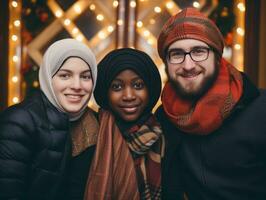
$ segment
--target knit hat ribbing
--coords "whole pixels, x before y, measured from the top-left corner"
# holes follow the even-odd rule
[[[169,18],[167,22],[165,23],[159,36],[157,45],[159,56],[163,59],[165,59],[166,51],[171,44],[176,41],[182,39],[194,39],[199,40],[204,42],[214,49],[222,56],[224,45],[223,37],[217,26],[207,17],[196,9],[194,8],[187,8],[173,16]]]

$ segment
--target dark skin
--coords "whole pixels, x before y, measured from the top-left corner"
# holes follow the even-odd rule
[[[140,117],[147,106],[148,105],[149,97],[147,88],[144,82],[139,75],[132,70],[128,69],[121,72],[114,78],[110,85],[108,92],[108,98],[110,107],[112,111],[124,121],[128,122],[132,122],[136,120]]]

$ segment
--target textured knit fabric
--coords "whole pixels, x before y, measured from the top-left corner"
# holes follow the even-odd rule
[[[161,161],[163,157],[164,153],[164,137],[162,137],[162,132],[160,126],[152,114],[143,124],[133,126],[128,130],[123,133],[123,135],[127,142],[132,155],[134,160],[138,181],[138,186],[140,194],[141,199],[148,199],[157,200],[161,199]]]
[[[195,104],[191,101],[181,99],[176,93],[174,88],[170,83],[166,83],[162,95],[162,102],[164,110],[166,114],[170,121],[174,124],[181,130],[187,133],[197,134],[201,135],[205,135],[210,133],[219,128],[223,122],[229,115],[231,111],[236,104],[239,100],[242,95],[243,86],[242,81],[242,77],[239,71],[236,69],[229,63],[222,58],[218,77],[212,86],[207,92],[204,96],[202,96]]]
[[[159,56],[164,60],[165,59],[168,47],[174,42],[181,39],[194,39],[199,40],[204,42],[214,49],[222,56],[224,45],[223,36],[215,24],[208,18],[203,14],[194,8],[187,8],[182,10],[182,11],[171,17],[168,20],[164,25],[159,36],[157,45],[158,49]]]
[[[49,100],[56,108],[62,112],[67,113],[64,109],[60,104],[57,99],[52,86],[52,78],[61,67],[66,60],[71,57],[76,57],[80,58],[87,63],[89,68],[90,68],[94,85],[95,88],[95,84],[97,76],[97,68],[96,59],[92,51],[84,44],[74,39],[64,39],[56,42],[51,45],[46,51],[44,55],[42,63],[40,67],[39,74],[40,87],[41,89]],[[77,120],[84,113],[87,106],[86,102],[83,107],[79,112],[74,115],[69,116],[71,121]],[[88,97],[87,102],[90,101]]]
[[[99,106],[105,109],[109,109],[108,96],[107,97],[109,87],[112,81],[118,73],[122,71],[127,69],[131,69],[141,77],[145,83],[148,89],[149,95],[149,102],[147,108],[145,112],[150,112],[155,105],[160,95],[161,89],[161,78],[156,66],[150,57],[145,53],[141,51],[135,49],[125,48],[115,50],[107,54],[100,62],[98,66],[98,77],[96,87],[94,93],[95,99]]]
[[[245,76],[243,79],[243,95],[229,116],[218,129],[207,135],[203,136],[194,135],[185,133],[176,127],[166,116],[162,107],[157,110],[156,115],[161,123],[166,140],[166,152],[164,161],[163,176],[163,191],[164,199],[176,199],[174,191],[183,191],[187,193],[189,200],[266,200],[266,194],[266,121],[266,90],[259,91]]]

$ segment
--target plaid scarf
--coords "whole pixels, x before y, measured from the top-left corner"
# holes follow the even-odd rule
[[[241,73],[229,63],[223,59],[221,59],[221,64],[219,74],[217,78],[212,87],[208,90],[206,94],[199,99],[196,103],[189,102],[182,99],[177,96],[175,90],[169,82],[165,85],[162,95],[162,102],[164,110],[169,119],[173,123],[181,130],[185,132],[190,133],[202,135],[206,135],[219,128],[222,123],[224,119],[228,117],[231,111],[241,97],[243,92],[243,83]]]
[[[164,152],[164,141],[160,127],[156,122],[154,117],[149,118],[142,126],[134,126],[124,133],[125,139],[122,135],[115,122],[114,116],[108,111],[100,111],[100,127],[96,149],[85,191],[84,200],[97,199],[97,200],[108,199],[124,200],[127,199],[137,200],[141,199],[145,200],[147,199],[152,200],[161,199],[161,159]]]
[[[136,125],[132,127],[127,131],[123,133],[128,145],[134,160],[137,175],[138,185],[139,190],[141,199],[151,199],[155,200],[157,199],[161,199],[161,159],[163,155],[164,147],[164,139],[162,135],[162,131],[160,126],[152,115],[144,124],[140,125]]]

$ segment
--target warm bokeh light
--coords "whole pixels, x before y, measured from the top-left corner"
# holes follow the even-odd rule
[[[90,10],[95,10],[96,8],[97,7],[93,4],[90,5]]]
[[[85,38],[81,35],[78,35],[76,38],[76,40],[81,41]]]
[[[14,8],[16,8],[18,5],[19,4],[15,1],[11,1],[13,2],[11,3]]]
[[[78,27],[77,29],[76,27],[72,29],[72,33],[75,34],[79,33],[78,32]]]
[[[238,27],[237,30],[236,30],[239,35],[244,36],[244,30],[242,28]]]
[[[101,40],[102,39],[106,38],[106,34],[102,31],[101,30],[98,34],[98,36]]]
[[[240,11],[243,12],[245,11],[245,7],[244,3],[238,3],[237,6]]]
[[[15,26],[18,27],[19,27],[21,23],[20,24],[20,20],[15,20],[14,23]]]
[[[117,7],[119,4],[119,2],[117,1],[113,1],[113,7]]]
[[[119,26],[123,25],[123,20],[119,19],[117,22],[117,23]]]
[[[200,6],[199,2],[195,1],[193,3],[193,7],[197,8],[201,7]]]
[[[166,6],[168,9],[172,9],[174,6],[173,2],[168,2],[167,1]]]
[[[161,8],[158,6],[157,5],[154,9],[154,10],[156,13],[160,13],[161,12]]]
[[[137,27],[139,27],[139,28],[143,26],[143,22],[142,21],[138,21],[137,23]]]
[[[151,34],[150,33],[148,30],[145,30],[143,33],[144,36],[147,37]]]
[[[81,7],[79,5],[75,5],[74,8],[75,12],[79,14],[81,13]]]
[[[65,19],[64,21],[64,25],[68,26],[69,24],[70,26],[71,20],[69,19]]]
[[[111,33],[112,31],[113,33],[114,27],[110,25],[109,27],[108,25],[107,31]]]
[[[240,50],[241,49],[241,45],[239,44],[235,44],[234,47],[236,50]]]
[[[58,10],[55,12],[55,16],[58,17],[58,18],[62,16],[62,11]]]
[[[19,98],[18,97],[14,97],[12,100],[14,104],[15,102],[15,104],[19,102]]]
[[[130,1],[130,6],[134,8],[135,6],[136,8],[136,2],[134,1]]]
[[[99,21],[103,21],[104,20],[104,16],[102,14],[98,14],[96,17],[97,20]]]
[[[18,40],[18,36],[16,35],[12,35],[12,37],[11,37],[13,41],[17,41]]]
[[[14,61],[12,62],[18,62],[19,58],[18,60],[18,56],[14,55],[16,56],[13,56],[12,60]]]
[[[18,77],[17,76],[13,76],[12,78],[12,82],[16,83],[17,81],[18,83]]]

